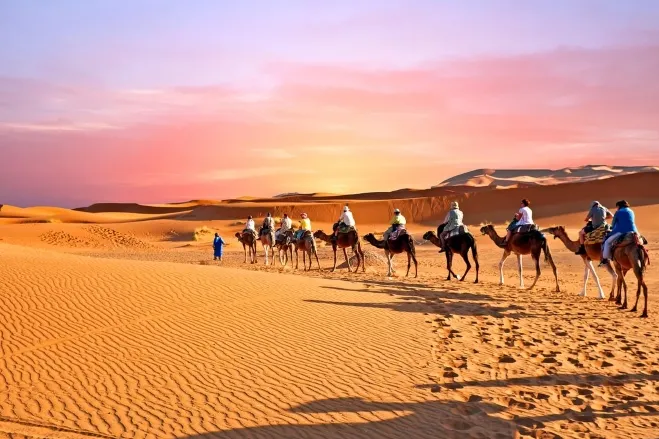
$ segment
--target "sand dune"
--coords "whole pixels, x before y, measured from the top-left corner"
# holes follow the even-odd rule
[[[149,247],[104,244],[91,250],[51,244],[53,252],[0,243],[0,299],[3,310],[1,347],[4,364],[1,374],[0,430],[8,437],[35,437],[252,438],[353,437],[357,438],[516,437],[585,437],[650,438],[656,429],[657,396],[659,392],[659,338],[655,330],[659,317],[656,297],[652,296],[650,320],[645,321],[592,298],[578,298],[582,266],[578,258],[552,242],[564,293],[553,293],[546,271],[536,292],[518,291],[512,263],[507,269],[508,286],[496,286],[496,263],[501,251],[479,237],[482,285],[439,282],[444,273],[444,262],[433,247],[419,246],[420,279],[384,279],[385,267],[372,247],[367,247],[369,268],[366,274],[292,273],[285,269],[242,265],[242,250],[229,245],[224,269],[209,261],[208,244],[174,249],[144,238]],[[106,225],[65,224],[7,225],[1,231],[39,227],[81,236],[83,232],[103,242],[124,236],[143,236],[148,229],[165,230],[175,219]],[[651,292],[659,288],[659,278],[653,270],[649,279]],[[322,248],[322,266],[330,265],[330,248]],[[659,238],[659,227],[647,232],[653,243]],[[639,208],[642,217],[659,207]],[[218,230],[228,233],[227,224],[218,224]],[[570,223],[570,218],[557,217],[557,222]]]
[[[574,168],[565,168],[557,170],[543,169],[519,169],[509,170],[479,169],[455,176],[440,183],[435,187],[462,186],[483,187],[487,186],[498,187],[516,186],[552,185],[604,179],[617,176],[659,171],[658,167],[643,166],[639,167],[630,167],[595,165],[590,165]]]
[[[154,205],[105,204],[79,210],[44,207],[22,208],[0,207],[0,350],[0,438],[331,438],[657,438],[659,405],[659,277],[653,263],[646,272],[650,295],[650,317],[646,320],[597,298],[593,281],[582,298],[583,262],[558,241],[549,242],[558,270],[562,293],[552,293],[553,279],[545,262],[536,291],[518,290],[518,271],[512,260],[505,267],[505,285],[498,285],[498,262],[502,253],[487,237],[477,236],[481,284],[473,285],[473,269],[464,283],[446,281],[446,259],[420,238],[425,230],[434,229],[451,201],[459,200],[469,223],[508,221],[522,197],[532,198],[536,221],[542,226],[565,225],[574,239],[591,199],[610,205],[623,196],[633,204],[653,262],[659,248],[659,173],[639,173],[600,180],[502,190],[466,186],[400,191],[343,198],[320,194],[312,199],[258,199],[227,202],[204,200]],[[304,272],[264,265],[260,245],[257,265],[243,264],[243,249],[233,237],[247,215],[309,212],[316,228],[328,229],[347,200],[355,213],[361,233],[383,231],[394,207],[402,208],[417,245],[419,278],[404,278],[405,258],[395,257],[396,275],[387,279],[384,253],[365,243],[367,272],[348,273],[340,252],[339,271],[331,274],[332,252],[328,245],[318,248],[323,271]],[[216,231],[228,242],[223,263],[212,261],[210,241]],[[529,259],[524,258],[524,276],[527,286],[533,275]],[[600,280],[607,295],[611,287],[611,279],[600,269]],[[635,299],[636,280],[629,273],[630,299]],[[465,264],[456,259],[456,271],[462,275]]]

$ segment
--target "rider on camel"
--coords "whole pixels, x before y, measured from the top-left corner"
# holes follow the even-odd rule
[[[345,227],[350,228],[355,228],[356,224],[352,213],[347,205],[343,209],[343,211],[340,217],[338,222],[335,224],[334,229],[333,240],[337,237],[340,229]]]
[[[532,215],[532,211],[529,207],[531,203],[528,199],[522,199],[519,211],[515,215],[514,219],[508,227],[507,230],[507,234],[505,239],[503,245],[507,244],[515,230],[519,227],[527,225],[532,225],[534,224]]]
[[[446,240],[450,235],[453,231],[464,225],[463,222],[463,212],[459,210],[459,206],[458,202],[452,202],[451,207],[444,220],[444,227],[443,232],[439,235],[440,243],[440,248],[439,253],[445,252],[445,246]]]
[[[585,220],[587,224],[579,233],[579,238],[580,246],[576,253],[578,255],[586,254],[584,242],[585,243],[585,235],[594,231],[606,224],[606,220],[613,217],[613,214],[605,207],[597,201],[593,201],[587,216]]]
[[[630,209],[629,202],[622,200],[616,203],[617,210],[613,218],[612,225],[612,229],[609,235],[603,245],[603,258],[600,262],[600,266],[607,265],[612,255],[612,251],[613,243],[621,236],[628,233],[639,233],[635,223],[635,213]]]
[[[302,213],[301,215],[301,219],[299,224],[300,228],[299,229],[296,233],[296,238],[294,239],[298,240],[302,238],[307,232],[311,233],[312,229],[311,225],[311,221],[306,213]]]
[[[391,227],[385,231],[383,238],[387,240],[390,234],[396,230],[400,228],[405,228],[406,222],[405,217],[401,214],[400,210],[396,208],[394,211],[394,216],[390,222]]]

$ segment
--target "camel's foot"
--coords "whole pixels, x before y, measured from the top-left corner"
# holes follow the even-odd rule
[[[459,275],[455,275],[455,278],[460,281],[464,280],[464,278],[461,278]]]
[[[555,292],[560,293],[561,292],[560,287],[556,287]]]
[[[605,294],[602,292],[601,292],[598,297],[598,299],[602,300],[606,298]]]
[[[645,311],[641,314],[640,318],[647,318],[648,316],[647,311]]]
[[[618,309],[623,310],[627,309],[627,304],[623,304],[618,307],[620,308]]]
[[[581,291],[583,292],[580,292],[579,296],[582,297],[587,297],[587,295],[586,291]]]
[[[479,282],[477,278],[473,283],[476,284],[480,283]]]
[[[458,277],[458,280],[461,281],[461,282],[465,280],[465,278],[462,278]]]
[[[631,310],[630,308],[630,312],[635,312],[633,313],[637,312],[637,306],[634,306]]]
[[[447,281],[451,281],[451,276],[449,275],[446,280]]]

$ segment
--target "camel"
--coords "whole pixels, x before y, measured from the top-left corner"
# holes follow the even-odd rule
[[[245,256],[244,263],[247,263],[247,249],[249,249],[251,264],[257,263],[257,252],[256,243],[257,241],[252,232],[247,232],[243,231],[242,233],[237,232],[235,235],[241,243],[245,252]]]
[[[585,265],[584,274],[584,283],[580,296],[585,297],[587,294],[587,284],[589,279],[589,275],[592,274],[598,289],[599,294],[598,299],[604,299],[605,295],[595,268],[592,261],[601,261],[602,243],[585,245],[586,254],[580,255]],[[567,234],[564,226],[557,226],[542,230],[552,235],[556,238],[560,239],[568,250],[574,253],[580,248],[580,242],[571,240]],[[607,263],[606,268],[612,278],[612,284],[609,298],[609,302],[615,300],[614,293],[617,282],[618,276],[613,268],[611,263]]]
[[[274,230],[270,229],[265,230],[262,227],[259,231],[259,240],[261,241],[265,254],[265,265],[268,265],[269,259],[268,259],[270,251],[272,254],[273,266],[276,265],[274,254],[275,254],[275,250],[274,246],[275,242],[275,234]]]
[[[415,278],[418,277],[418,265],[415,253],[415,246],[412,236],[406,233],[401,234],[394,240],[378,240],[371,232],[363,238],[369,243],[379,249],[384,249],[388,264],[388,276],[392,276],[393,271],[393,256],[404,252],[407,253],[408,259],[407,273],[405,277],[409,276],[411,265],[411,261],[413,261],[415,266]]]
[[[643,244],[647,243],[643,237],[642,242],[638,234],[634,234],[634,239],[625,244],[616,246],[613,252],[613,260],[617,275],[618,282],[618,291],[616,303],[620,305],[620,309],[627,309],[627,287],[624,278],[626,274],[629,270],[633,270],[638,282],[636,299],[634,307],[629,312],[636,312],[639,299],[642,289],[644,296],[644,309],[640,317],[643,318],[648,318],[647,307],[647,298],[648,300],[647,287],[644,278],[645,271],[650,262],[648,253]],[[624,301],[621,302],[622,289],[624,289]]]
[[[493,225],[482,226],[480,230],[483,235],[488,235],[498,247],[505,250],[499,263],[500,281],[500,285],[504,284],[503,266],[506,260],[512,252],[517,255],[518,261],[518,268],[520,280],[520,288],[524,288],[522,261],[522,255],[531,255],[536,267],[536,276],[532,284],[527,290],[533,289],[537,282],[540,275],[540,255],[544,251],[545,259],[551,266],[555,277],[556,285],[556,292],[560,292],[560,287],[558,282],[556,266],[553,261],[547,240],[539,231],[534,231],[526,233],[515,233],[505,245],[503,244],[504,238],[498,235]]]
[[[318,266],[318,270],[321,271],[319,260],[315,243],[311,234],[305,234],[303,237],[295,241],[296,263],[295,269],[297,270],[299,262],[299,252],[301,251],[303,255],[303,261],[304,271],[310,271],[312,266],[312,255],[316,255],[315,256]],[[309,266],[307,270],[306,263],[306,259],[307,255],[309,259]]]
[[[361,263],[361,265],[364,273],[365,271],[365,259],[358,233],[356,230],[351,230],[347,233],[339,233],[336,240],[329,235],[325,234],[322,230],[319,230],[314,233],[314,237],[332,245],[334,257],[334,264],[331,272],[336,271],[337,259],[337,248],[342,248],[349,272],[352,272],[352,267],[346,251],[347,248],[352,248],[353,252],[357,257],[357,266],[354,273],[357,273]]]
[[[475,263],[476,277],[474,283],[478,283],[479,269],[479,265],[476,242],[474,237],[470,233],[466,233],[450,237],[445,242],[445,251],[447,263],[448,275],[447,280],[451,280],[451,276],[463,282],[471,267],[468,256],[469,250],[471,249],[473,258]],[[466,270],[461,278],[452,271],[453,254],[459,254],[463,259],[466,265]],[[440,239],[434,232],[428,231],[423,237],[424,240],[428,240],[438,247],[440,247]],[[440,235],[443,231],[444,223],[437,228]]]
[[[281,234],[275,243],[275,247],[277,248],[279,256],[279,260],[282,267],[284,267],[287,265],[289,258],[289,252],[291,263],[293,259],[293,252],[294,244],[292,243],[294,230],[289,231]],[[287,241],[286,237],[290,238]]]

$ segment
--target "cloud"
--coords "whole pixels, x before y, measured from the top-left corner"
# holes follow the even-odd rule
[[[291,159],[297,156],[291,152],[285,149],[279,148],[268,148],[270,149],[262,148],[255,148],[250,150],[251,155],[255,157],[269,159],[282,159],[280,160]]]
[[[289,191],[330,191],[339,184],[355,191],[395,189],[402,186],[427,187],[468,167],[574,166],[592,162],[628,164],[658,163],[657,134],[659,130],[659,45],[594,49],[564,49],[524,55],[445,60],[405,69],[375,69],[333,64],[278,64],[265,69],[275,85],[266,90],[218,86],[121,89],[98,89],[11,78],[0,78],[0,145],[4,167],[0,177],[0,201],[21,204],[21,200],[105,199],[140,201],[167,201],[194,193],[196,197],[224,197],[253,193],[264,195]],[[404,179],[391,177],[392,167],[406,170]]]

